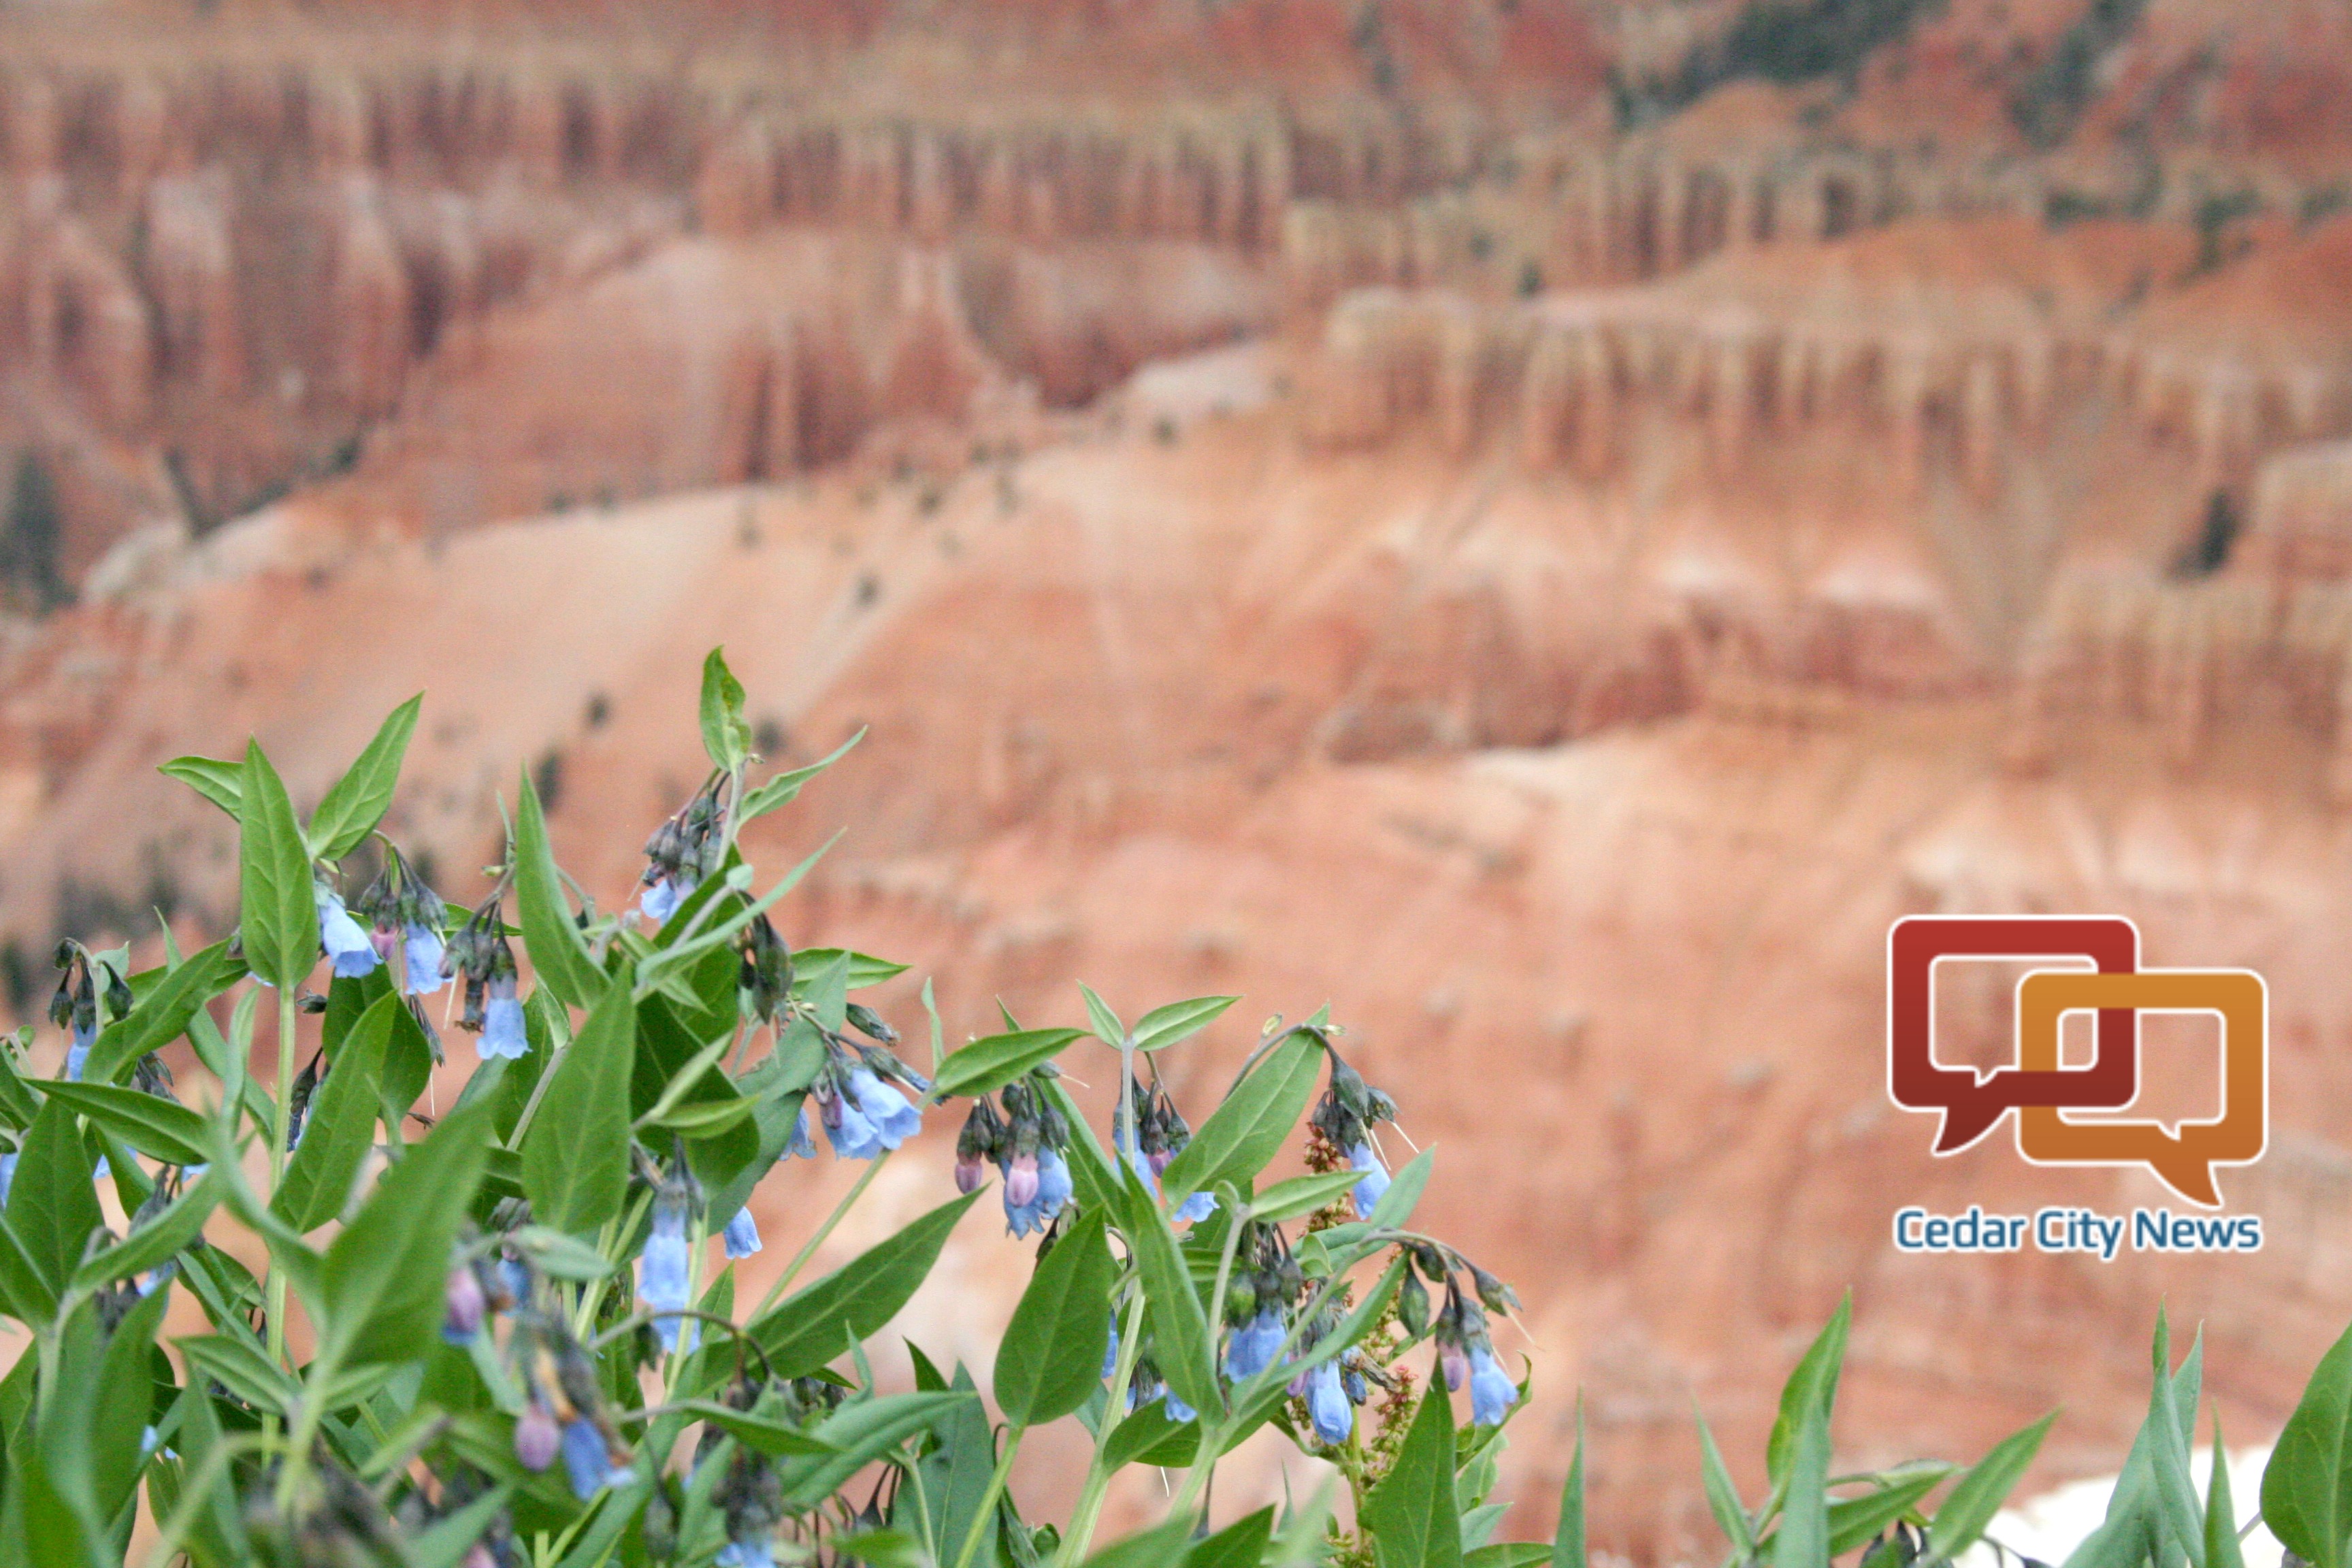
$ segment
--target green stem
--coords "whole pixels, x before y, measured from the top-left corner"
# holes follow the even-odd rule
[[[275,1196],[284,1178],[290,1121],[290,1099],[296,1054],[296,1003],[291,984],[278,987],[277,1090],[271,1116],[271,1198]],[[268,1351],[271,1363],[290,1369],[286,1340],[288,1280],[272,1253],[266,1274]],[[278,1419],[273,1412],[264,1415],[263,1429],[266,1436],[276,1436]]]
[[[1110,1437],[1124,1418],[1124,1394],[1139,1358],[1143,1302],[1140,1288],[1129,1303],[1121,1339],[1119,1354],[1096,1447],[1077,1504],[1071,1514],[1070,1529],[1055,1561],[1055,1568],[1065,1568],[1085,1557],[1099,1517],[1112,1472],[1103,1461]]]
[[[894,1151],[887,1150],[869,1163],[866,1170],[790,1262],[786,1268],[770,1287],[751,1316],[753,1321],[767,1312],[870,1184]]]
[[[970,1568],[988,1531],[995,1521],[996,1506],[1003,1494],[1025,1428],[1018,1425],[1010,1425],[1006,1429],[1006,1439],[1003,1452],[992,1472],[976,1514],[959,1552],[952,1568]]]
[[[310,1451],[324,1415],[330,1383],[337,1371],[335,1352],[324,1348],[310,1364],[289,1436],[288,1450],[277,1486],[277,1507],[281,1518],[290,1518],[307,1480]]]

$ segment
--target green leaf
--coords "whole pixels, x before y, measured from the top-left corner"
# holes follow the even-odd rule
[[[1585,1431],[1583,1401],[1580,1394],[1576,1417],[1576,1439],[1570,1466],[1563,1488],[1555,1540],[1549,1559],[1556,1568],[1588,1568],[1585,1463]]]
[[[1088,985],[1082,982],[1078,984],[1091,1026],[1097,1038],[1114,1048],[1119,1048],[1126,1043],[1126,1027],[1114,1010]]]
[[[996,1356],[992,1384],[998,1405],[1007,1421],[1020,1426],[1039,1425],[1075,1412],[1098,1386],[1109,1325],[1106,1306],[1118,1273],[1105,1239],[1106,1215],[1101,1209],[1086,1210],[1037,1267],[1007,1326]]]
[[[383,1108],[382,1069],[396,1014],[405,1013],[401,999],[388,991],[361,1016],[331,1059],[325,1082],[313,1099],[303,1136],[271,1201],[270,1209],[297,1232],[310,1232],[341,1214],[366,1154],[374,1144],[373,1131]]]
[[[1797,1434],[1808,1409],[1817,1403],[1822,1409],[1824,1423],[1834,1407],[1835,1394],[1851,1322],[1851,1296],[1845,1297],[1784,1384],[1778,1415],[1767,1443],[1767,1475],[1777,1488],[1787,1478]]]
[[[797,1292],[748,1327],[747,1332],[767,1353],[777,1377],[808,1375],[843,1353],[851,1340],[863,1341],[891,1321],[928,1275],[948,1237],[980,1193],[976,1191],[936,1208],[830,1275]]]
[[[619,1266],[594,1247],[572,1236],[541,1225],[525,1225],[510,1234],[510,1240],[525,1253],[539,1271],[554,1279],[579,1281],[604,1279]]]
[[[1232,996],[1212,996],[1179,1002],[1155,1008],[1139,1019],[1134,1030],[1136,1050],[1148,1053],[1169,1047],[1202,1030],[1239,999]]]
[[[806,996],[814,982],[828,965],[838,960],[844,964],[843,984],[845,991],[870,988],[905,973],[908,966],[861,952],[834,948],[807,948],[794,953],[795,973],[793,989],[796,995]]]
[[[954,1096],[977,1096],[989,1093],[1057,1056],[1066,1046],[1081,1037],[1082,1031],[1067,1028],[1025,1030],[983,1037],[947,1055],[935,1078],[934,1099],[942,1100]]]
[[[1933,1519],[1929,1538],[1931,1553],[1943,1561],[1953,1561],[1977,1542],[2022,1477],[2056,1417],[2054,1413],[2003,1439],[1958,1479]]]
[[[348,771],[330,787],[311,818],[308,838],[313,857],[331,861],[341,860],[375,828],[391,804],[406,750],[417,721],[422,698],[421,693],[394,709]]]
[[[1830,1561],[1828,1542],[1827,1486],[1831,1452],[1829,1428],[1830,1390],[1816,1383],[1817,1395],[1805,1405],[1787,1453],[1786,1489],[1780,1526],[1772,1542],[1771,1568],[1827,1568]]]
[[[1462,1559],[1459,1520],[1454,1488],[1454,1442],[1450,1399],[1441,1381],[1432,1381],[1388,1475],[1373,1489],[1365,1505],[1365,1517],[1379,1545],[1382,1563],[1392,1568],[1459,1568]]]
[[[295,1383],[261,1351],[245,1341],[226,1333],[175,1339],[173,1343],[190,1363],[191,1372],[216,1381],[246,1403],[265,1413],[284,1414],[299,1396]]]
[[[1112,1472],[1129,1464],[1139,1462],[1168,1468],[1187,1467],[1197,1458],[1202,1433],[1199,1420],[1177,1422],[1166,1412],[1164,1400],[1155,1399],[1127,1415],[1111,1432],[1102,1449],[1104,1468]],[[1099,1373],[1099,1363],[1092,1370]]]
[[[490,1107],[479,1104],[452,1112],[421,1142],[409,1146],[327,1250],[321,1280],[328,1318],[322,1352],[340,1366],[422,1358],[437,1343],[452,1246],[487,1163]]]
[[[1145,1293],[1147,1323],[1150,1326],[1156,1363],[1169,1387],[1187,1405],[1210,1416],[1225,1409],[1223,1387],[1215,1369],[1209,1323],[1182,1252],[1164,1211],[1129,1165],[1121,1163],[1113,1204],[1119,1226],[1126,1236]]]
[[[569,1006],[587,1008],[604,990],[604,976],[593,962],[564,892],[548,839],[542,806],[528,770],[522,772],[516,823],[515,880],[520,921],[526,946],[539,980]]]
[[[55,1316],[59,1293],[57,1285],[47,1278],[10,1220],[0,1215],[0,1308],[31,1328],[45,1328]]]
[[[1540,1543],[1526,1542],[1505,1542],[1481,1546],[1464,1554],[1465,1568],[1539,1568],[1556,1560],[1554,1548]]]
[[[1178,1205],[1195,1193],[1227,1182],[1238,1188],[1252,1181],[1276,1155],[1292,1134],[1313,1093],[1325,1054],[1320,1040],[1304,1032],[1294,1034],[1255,1068],[1212,1114],[1163,1173],[1162,1186],[1170,1205]]]
[[[1738,1555],[1743,1561],[1755,1557],[1756,1543],[1746,1510],[1704,1415],[1694,1405],[1701,1447],[1703,1488],[1710,1510]]]
[[[1259,1194],[1250,1205],[1250,1216],[1264,1223],[1279,1223],[1317,1212],[1346,1194],[1361,1179],[1359,1172],[1349,1169],[1306,1175],[1280,1182]]]
[[[207,1173],[159,1213],[131,1230],[125,1240],[88,1258],[76,1271],[70,1285],[77,1291],[90,1290],[147,1272],[181,1252],[200,1236],[205,1223],[222,1197],[223,1184]]]
[[[2181,1415],[2171,1394],[2168,1358],[2168,1334],[2163,1310],[2159,1309],[2148,1428],[2156,1439],[2151,1452],[2158,1516],[2176,1550],[2186,1554],[2193,1568],[2205,1568],[2205,1521],[2189,1468],[2189,1444]]]
[[[234,981],[240,966],[228,957],[228,942],[222,942],[195,953],[167,972],[142,994],[129,1015],[107,1026],[98,1036],[84,1066],[83,1081],[97,1084],[112,1084],[142,1057],[167,1045],[185,1032],[197,1009]]]
[[[696,1101],[675,1105],[653,1119],[653,1125],[692,1140],[713,1137],[749,1119],[755,1109],[753,1102],[737,1096],[730,1099]]]
[[[1270,1504],[1192,1545],[1183,1560],[1183,1568],[1258,1568],[1274,1533],[1275,1510]]]
[[[1191,1545],[1192,1521],[1188,1518],[1177,1518],[1119,1541],[1086,1559],[1085,1568],[1174,1568],[1185,1560]]]
[[[1917,1503],[1957,1470],[1957,1467],[1937,1462],[1924,1462],[1880,1474],[1876,1489],[1861,1496],[1831,1501],[1828,1511],[1831,1556],[1838,1556],[1865,1544],[1900,1519],[1909,1516]]]
[[[140,1152],[173,1164],[192,1165],[205,1162],[205,1120],[191,1109],[131,1088],[58,1080],[38,1085],[47,1099],[71,1108],[124,1141]]]
[[[2228,1471],[2228,1457],[2217,1411],[2211,1468],[2205,1510],[2205,1551],[2207,1568],[2245,1568]]]
[[[5,1216],[54,1305],[82,1260],[89,1237],[105,1223],[94,1189],[91,1165],[70,1108],[61,1100],[52,1099],[43,1105],[21,1145],[18,1165],[7,1195]]]
[[[836,1451],[832,1445],[812,1433],[780,1417],[739,1410],[713,1400],[683,1401],[678,1409],[718,1426],[742,1444],[768,1457],[828,1455]]]
[[[723,657],[723,648],[714,647],[707,657],[703,668],[699,705],[700,730],[707,752],[716,768],[728,773],[743,764],[749,756],[751,731],[744,717],[745,689],[730,669]]]
[[[544,1096],[520,1150],[523,1180],[536,1222],[577,1236],[592,1236],[619,1211],[626,1192],[630,1142],[629,1083],[635,1054],[636,1012],[631,979],[625,971],[606,986],[576,1038],[553,1068]]]
[[[933,1426],[961,1403],[977,1399],[969,1390],[945,1393],[912,1393],[860,1401],[840,1408],[818,1426],[814,1435],[835,1451],[827,1455],[791,1458],[777,1468],[786,1503],[807,1509],[830,1495],[863,1468],[915,1434]]]
[[[2322,1357],[2278,1439],[2264,1471],[2260,1496],[2263,1520],[2280,1542],[2315,1568],[2345,1568],[2346,1541],[2352,1536],[2352,1329],[2348,1329]]]
[[[158,772],[186,784],[233,817],[240,818],[244,769],[239,763],[193,755],[185,755],[159,765]]]
[[[817,763],[774,776],[747,793],[737,816],[739,833],[741,826],[791,803],[806,783],[829,768],[860,742],[866,731],[863,728],[831,753]]]
[[[483,1532],[512,1496],[512,1488],[501,1484],[424,1529],[408,1545],[405,1556],[410,1568],[457,1568],[482,1538]]]
[[[283,784],[257,742],[248,742],[240,801],[241,935],[246,962],[257,979],[288,993],[313,968],[320,952],[320,934],[310,858]]]

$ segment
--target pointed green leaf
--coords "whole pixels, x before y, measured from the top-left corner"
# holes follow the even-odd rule
[[[1402,1228],[1411,1218],[1433,1173],[1436,1145],[1425,1149],[1396,1173],[1365,1222],[1373,1230]]]
[[[233,817],[240,817],[244,773],[241,763],[192,755],[178,757],[160,765],[158,772],[185,784]]]
[[[331,1058],[325,1082],[313,1098],[301,1140],[271,1201],[271,1209],[295,1231],[307,1233],[338,1216],[349,1198],[362,1161],[374,1143],[373,1131],[382,1110],[382,1068],[396,1015],[405,1013],[401,999],[388,991],[357,1020]]]
[[[2211,1468],[2205,1510],[2205,1551],[2208,1568],[2245,1568],[2228,1469],[2228,1454],[2217,1411]]]
[[[1192,1521],[1187,1518],[1177,1518],[1117,1542],[1087,1558],[1084,1568],[1174,1568],[1184,1560],[1192,1543]]]
[[[405,752],[416,724],[422,700],[421,693],[394,709],[348,771],[328,790],[312,817],[308,835],[311,852],[317,858],[336,862],[351,852],[375,828],[391,804]]]
[[[1580,1394],[1576,1420],[1577,1436],[1570,1469],[1564,1483],[1557,1529],[1550,1560],[1555,1568],[1588,1568],[1585,1464],[1585,1433],[1583,1402]]]
[[[861,729],[834,752],[817,763],[774,776],[747,793],[737,816],[739,833],[741,826],[792,802],[805,784],[829,768],[860,742],[866,731]]]
[[[980,1194],[975,1191],[936,1208],[846,1265],[793,1295],[750,1325],[747,1331],[767,1353],[777,1377],[808,1375],[840,1355],[851,1340],[864,1341],[893,1319],[928,1275],[950,1233]]]
[[[1788,1451],[1785,1494],[1780,1525],[1772,1541],[1771,1568],[1828,1568],[1830,1558],[1828,1544],[1827,1486],[1831,1452],[1829,1427],[1830,1396],[1826,1388],[1805,1407]]]
[[[940,1100],[954,1096],[975,1096],[989,1093],[1049,1060],[1081,1036],[1081,1031],[1066,1028],[1022,1031],[982,1037],[946,1056],[936,1077],[933,1097]]]
[[[1702,1454],[1702,1482],[1710,1510],[1736,1552],[1744,1561],[1756,1555],[1756,1544],[1746,1510],[1704,1415],[1695,1407]]]
[[[2345,1568],[2347,1538],[2352,1538],[2352,1329],[2348,1329],[2322,1357],[2278,1439],[2264,1471],[2260,1498],[2264,1521],[2281,1543],[2315,1568]]]
[[[1858,1497],[1832,1500],[1828,1510],[1831,1555],[1834,1557],[1865,1545],[1899,1520],[1909,1516],[1924,1498],[1957,1470],[1957,1467],[1927,1461],[1881,1473],[1876,1489]]]
[[[240,927],[245,960],[257,979],[288,992],[311,972],[320,952],[320,934],[310,858],[284,785],[257,742],[247,743],[240,805]]]
[[[172,1164],[193,1165],[205,1163],[205,1119],[189,1108],[135,1089],[59,1080],[39,1085],[47,1099],[71,1108],[127,1142],[140,1152]]]
[[[1301,1032],[1289,1037],[1245,1077],[1170,1163],[1161,1181],[1169,1204],[1179,1205],[1192,1194],[1228,1182],[1237,1188],[1254,1180],[1292,1135],[1313,1094],[1325,1054],[1320,1040]]]
[[[745,763],[750,751],[751,729],[744,717],[745,689],[729,668],[721,648],[714,647],[707,657],[703,667],[699,709],[700,730],[707,752],[715,767],[728,773]]]
[[[1173,1003],[1151,1010],[1139,1019],[1134,1030],[1136,1049],[1144,1053],[1153,1052],[1171,1047],[1199,1032],[1224,1013],[1239,998],[1229,996],[1211,996]]]
[[[515,831],[515,881],[520,921],[526,947],[539,980],[568,1005],[585,1008],[604,991],[604,977],[593,960],[566,895],[550,847],[542,806],[527,769],[520,781]]]
[[[630,1142],[629,1083],[635,1055],[637,1013],[626,971],[607,985],[576,1038],[551,1070],[546,1091],[520,1150],[523,1183],[537,1223],[578,1236],[591,1237],[620,1210],[626,1191]]]
[[[711,1400],[684,1401],[678,1408],[688,1414],[716,1426],[749,1447],[772,1458],[788,1455],[824,1455],[835,1452],[832,1445],[783,1417],[740,1410]]]
[[[1851,1295],[1844,1299],[1784,1384],[1779,1412],[1767,1444],[1767,1472],[1776,1487],[1787,1477],[1797,1433],[1807,1409],[1817,1403],[1822,1406],[1825,1423],[1832,1410],[1851,1321]]]
[[[1286,1180],[1268,1188],[1252,1202],[1249,1212],[1252,1218],[1266,1223],[1278,1223],[1311,1214],[1327,1206],[1347,1194],[1361,1178],[1359,1172],[1350,1169],[1310,1174]]]
[[[1365,1515],[1387,1568],[1459,1568],[1462,1559],[1459,1520],[1454,1488],[1454,1441],[1450,1400],[1442,1382],[1432,1382],[1390,1471],[1373,1489],[1365,1505]]]
[[[143,1274],[180,1253],[201,1235],[203,1226],[221,1199],[224,1185],[208,1173],[158,1214],[132,1229],[124,1241],[86,1258],[70,1281],[75,1290],[93,1290],[110,1283]]]
[[[992,1384],[998,1405],[1007,1421],[1022,1426],[1039,1425],[1075,1412],[1100,1384],[1100,1369],[1109,1327],[1106,1306],[1118,1272],[1105,1240],[1106,1215],[1099,1208],[1086,1211],[1038,1265],[1008,1324],[997,1352]]]
[[[479,1104],[452,1112],[422,1142],[410,1145],[377,1184],[350,1225],[335,1237],[326,1254],[320,1286],[328,1310],[323,1352],[339,1367],[423,1358],[437,1344],[453,1243],[482,1176],[487,1159],[489,1108]]]
[[[915,1434],[933,1426],[959,1404],[977,1398],[969,1390],[946,1393],[919,1393],[883,1396],[845,1405],[819,1424],[814,1435],[835,1450],[827,1455],[791,1458],[777,1468],[787,1503],[806,1509],[826,1497],[868,1464]]]
[[[1126,1041],[1126,1027],[1115,1011],[1089,986],[1080,981],[1079,985],[1091,1026],[1097,1038],[1114,1048],[1119,1048]]]
[[[1192,1545],[1183,1560],[1183,1568],[1259,1568],[1273,1535],[1276,1510],[1270,1504]]]
[[[1944,1561],[1955,1561],[1979,1539],[2031,1464],[2055,1417],[2054,1413],[2005,1438],[1958,1480],[1933,1519],[1930,1532],[1931,1552]]]
[[[1208,1321],[1181,1249],[1163,1209],[1129,1166],[1121,1163],[1112,1208],[1133,1257],[1146,1297],[1146,1320],[1151,1330],[1156,1363],[1169,1387],[1187,1405],[1211,1417],[1224,1410],[1224,1390],[1216,1370]]]
[[[197,1009],[234,982],[241,967],[229,957],[226,941],[205,949],[166,972],[146,990],[128,1015],[108,1025],[98,1036],[84,1065],[83,1080],[94,1084],[113,1084],[142,1057],[163,1047],[186,1032]]]
[[[25,1139],[5,1204],[6,1218],[52,1300],[62,1294],[83,1257],[88,1238],[105,1223],[94,1189],[91,1163],[84,1147],[72,1110],[62,1100],[51,1099],[42,1106]]]

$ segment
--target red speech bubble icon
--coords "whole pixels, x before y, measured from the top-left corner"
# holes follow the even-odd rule
[[[1994,917],[1921,915],[1896,921],[1888,937],[1888,1081],[1891,1097],[1906,1109],[1945,1112],[1934,1152],[1953,1153],[1983,1138],[2010,1109],[2021,1106],[2114,1109],[2130,1104],[2137,1093],[2137,1022],[2133,1009],[2109,1008],[2097,1011],[2095,1058],[2087,1068],[2037,1069],[2011,1067],[1985,1071],[1940,1066],[1933,1055],[1933,970],[1941,958],[2018,961],[2083,958],[2103,973],[2129,973],[2137,969],[2139,941],[2136,926],[2121,917],[2036,916]]]

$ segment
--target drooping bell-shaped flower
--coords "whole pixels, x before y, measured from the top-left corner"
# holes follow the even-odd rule
[[[1352,1189],[1353,1202],[1359,1218],[1368,1218],[1390,1185],[1391,1177],[1369,1142],[1360,1142],[1349,1150],[1350,1167],[1363,1173]]]
[[[837,1158],[873,1159],[879,1155],[884,1148],[872,1124],[860,1110],[846,1101],[845,1097],[836,1094],[824,1100],[821,1120]]]
[[[846,1073],[845,1088],[874,1129],[876,1137],[884,1148],[894,1149],[920,1131],[921,1114],[897,1088],[881,1081],[868,1068],[856,1064]]]
[[[514,1446],[518,1460],[526,1469],[535,1472],[542,1471],[554,1462],[562,1439],[562,1433],[553,1414],[545,1404],[533,1398],[517,1418],[514,1435]]]
[[[478,1055],[483,1059],[522,1058],[529,1049],[523,1008],[516,994],[516,978],[510,973],[494,976],[487,984],[483,1030],[477,1044]]]
[[[1009,1210],[1028,1208],[1034,1202],[1038,1186],[1038,1162],[1035,1152],[1015,1154],[1006,1163],[1004,1182],[1004,1199]]]
[[[1518,1396],[1518,1387],[1500,1366],[1491,1350],[1484,1345],[1473,1346],[1469,1352],[1473,1423],[1483,1426],[1499,1425]]]
[[[639,907],[645,917],[657,924],[667,921],[685,897],[677,878],[664,875],[645,886],[639,899]]]
[[[445,1289],[445,1319],[442,1330],[442,1340],[455,1346],[471,1343],[482,1326],[487,1308],[487,1297],[475,1268],[469,1264],[462,1263],[449,1270]]]
[[[1449,1392],[1459,1392],[1469,1376],[1470,1363],[1467,1351],[1457,1342],[1441,1342],[1439,1356],[1443,1378]]]
[[[614,1459],[604,1433],[588,1417],[582,1415],[564,1426],[562,1434],[562,1453],[574,1497],[584,1502],[604,1488],[628,1485],[634,1479],[632,1470]]]
[[[16,1151],[0,1153],[0,1205],[5,1207],[17,1166],[19,1156]]]
[[[86,1027],[78,1023],[74,1029],[64,1066],[65,1077],[69,1081],[80,1081],[85,1069],[87,1058],[95,1041],[97,1032],[94,1022]]]
[[[1279,1310],[1269,1306],[1262,1308],[1252,1321],[1231,1331],[1224,1370],[1228,1379],[1235,1383],[1244,1382],[1270,1366],[1280,1351],[1286,1333]]]
[[[1206,1193],[1193,1193],[1170,1214],[1172,1222],[1200,1223],[1215,1212],[1217,1205],[1214,1196]],[[1129,1162],[1148,1191],[1157,1199],[1160,1194],[1160,1184],[1150,1156],[1139,1150],[1129,1150]]]
[[[1355,1408],[1347,1396],[1339,1365],[1333,1361],[1325,1361],[1307,1373],[1307,1397],[1311,1423],[1317,1436],[1328,1447],[1345,1444],[1354,1429]]]
[[[723,1237],[725,1255],[731,1259],[741,1259],[761,1252],[763,1244],[755,1220],[746,1206],[739,1210],[724,1227]]]
[[[772,1547],[765,1539],[754,1536],[728,1542],[712,1559],[715,1568],[777,1568]]]
[[[958,1158],[954,1169],[954,1181],[960,1194],[969,1194],[977,1189],[984,1178],[984,1163],[978,1156]]]
[[[689,1250],[686,1236],[686,1205],[681,1195],[665,1193],[655,1200],[649,1237],[639,1260],[637,1296],[656,1313],[681,1311],[688,1306]],[[681,1318],[657,1315],[652,1321],[666,1350],[674,1353],[678,1350]]]
[[[1008,1225],[1014,1236],[1023,1237],[1046,1229],[1066,1206],[1073,1190],[1072,1180],[1066,1159],[1059,1151],[1047,1146],[1032,1154],[1016,1155],[1007,1163],[1004,1193],[1004,1204]],[[1016,1184],[1022,1184],[1027,1194],[1026,1201],[1016,1201]]]
[[[383,960],[366,931],[350,913],[341,895],[322,881],[314,881],[314,898],[321,944],[338,977],[356,978],[373,972]]]
[[[1179,1425],[1197,1419],[1198,1412],[1183,1401],[1171,1389],[1163,1394],[1164,1411],[1169,1420]]]
[[[404,961],[404,994],[410,995],[425,995],[438,992],[447,979],[440,973],[446,945],[439,931],[425,924],[413,922],[405,927],[403,942]]]
[[[1100,1376],[1107,1381],[1115,1375],[1120,1349],[1120,1339],[1118,1317],[1115,1311],[1111,1315]]]
[[[816,1152],[807,1099],[803,1098],[797,1113],[793,1131],[786,1148],[787,1155],[806,1159],[814,1159]]]

